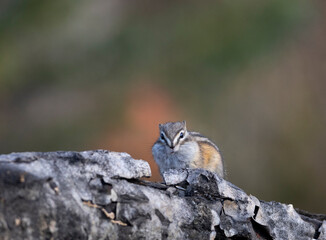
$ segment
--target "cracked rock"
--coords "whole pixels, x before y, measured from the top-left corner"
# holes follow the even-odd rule
[[[128,153],[119,153],[102,150],[81,152],[15,153],[0,156],[0,239],[128,239],[266,239],[326,239],[326,215],[312,214],[296,209],[292,206],[276,202],[264,202],[251,195],[247,195],[243,190],[213,173],[202,169],[175,169],[164,173],[165,184],[147,182],[139,178],[151,176],[148,163],[141,160],[134,160]]]

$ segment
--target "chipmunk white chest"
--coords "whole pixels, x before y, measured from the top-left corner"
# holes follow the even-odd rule
[[[168,146],[164,144],[154,144],[152,151],[155,160],[159,167],[161,172],[167,171],[168,169],[175,168],[187,168],[193,160],[195,158],[199,158],[199,147],[197,143],[189,141],[190,142],[186,142],[179,147],[178,150],[172,149]]]

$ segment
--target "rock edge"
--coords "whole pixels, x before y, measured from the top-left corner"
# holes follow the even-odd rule
[[[326,239],[326,216],[312,214],[292,208],[294,206],[275,202],[267,202],[260,200],[211,172],[200,169],[192,169],[174,170],[164,173],[165,184],[148,182],[140,179],[152,175],[148,163],[142,160],[134,160],[129,154],[112,152],[104,150],[78,152],[52,152],[46,153],[34,152],[0,155],[0,239],[239,239]]]

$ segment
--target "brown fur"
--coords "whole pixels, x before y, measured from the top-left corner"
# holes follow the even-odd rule
[[[199,144],[201,155],[201,165],[200,167],[205,169],[223,174],[223,164],[220,153],[219,152],[215,147],[210,144],[206,142],[200,142],[197,144]]]

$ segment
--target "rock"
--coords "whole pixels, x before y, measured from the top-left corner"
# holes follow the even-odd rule
[[[176,185],[180,183],[181,183],[187,179],[188,173],[186,169],[171,169],[166,172],[163,173],[163,179],[166,185]]]
[[[265,202],[247,194],[239,188],[211,172],[200,169],[188,169],[172,170],[164,173],[165,184],[147,182],[138,178],[151,176],[148,162],[133,159],[128,154],[99,150],[80,152],[20,153],[0,155],[0,239],[215,239],[325,239],[325,215],[316,215],[294,209],[293,206],[275,202]]]
[[[326,221],[324,220],[318,231],[319,235],[319,238],[317,239],[326,239]]]

